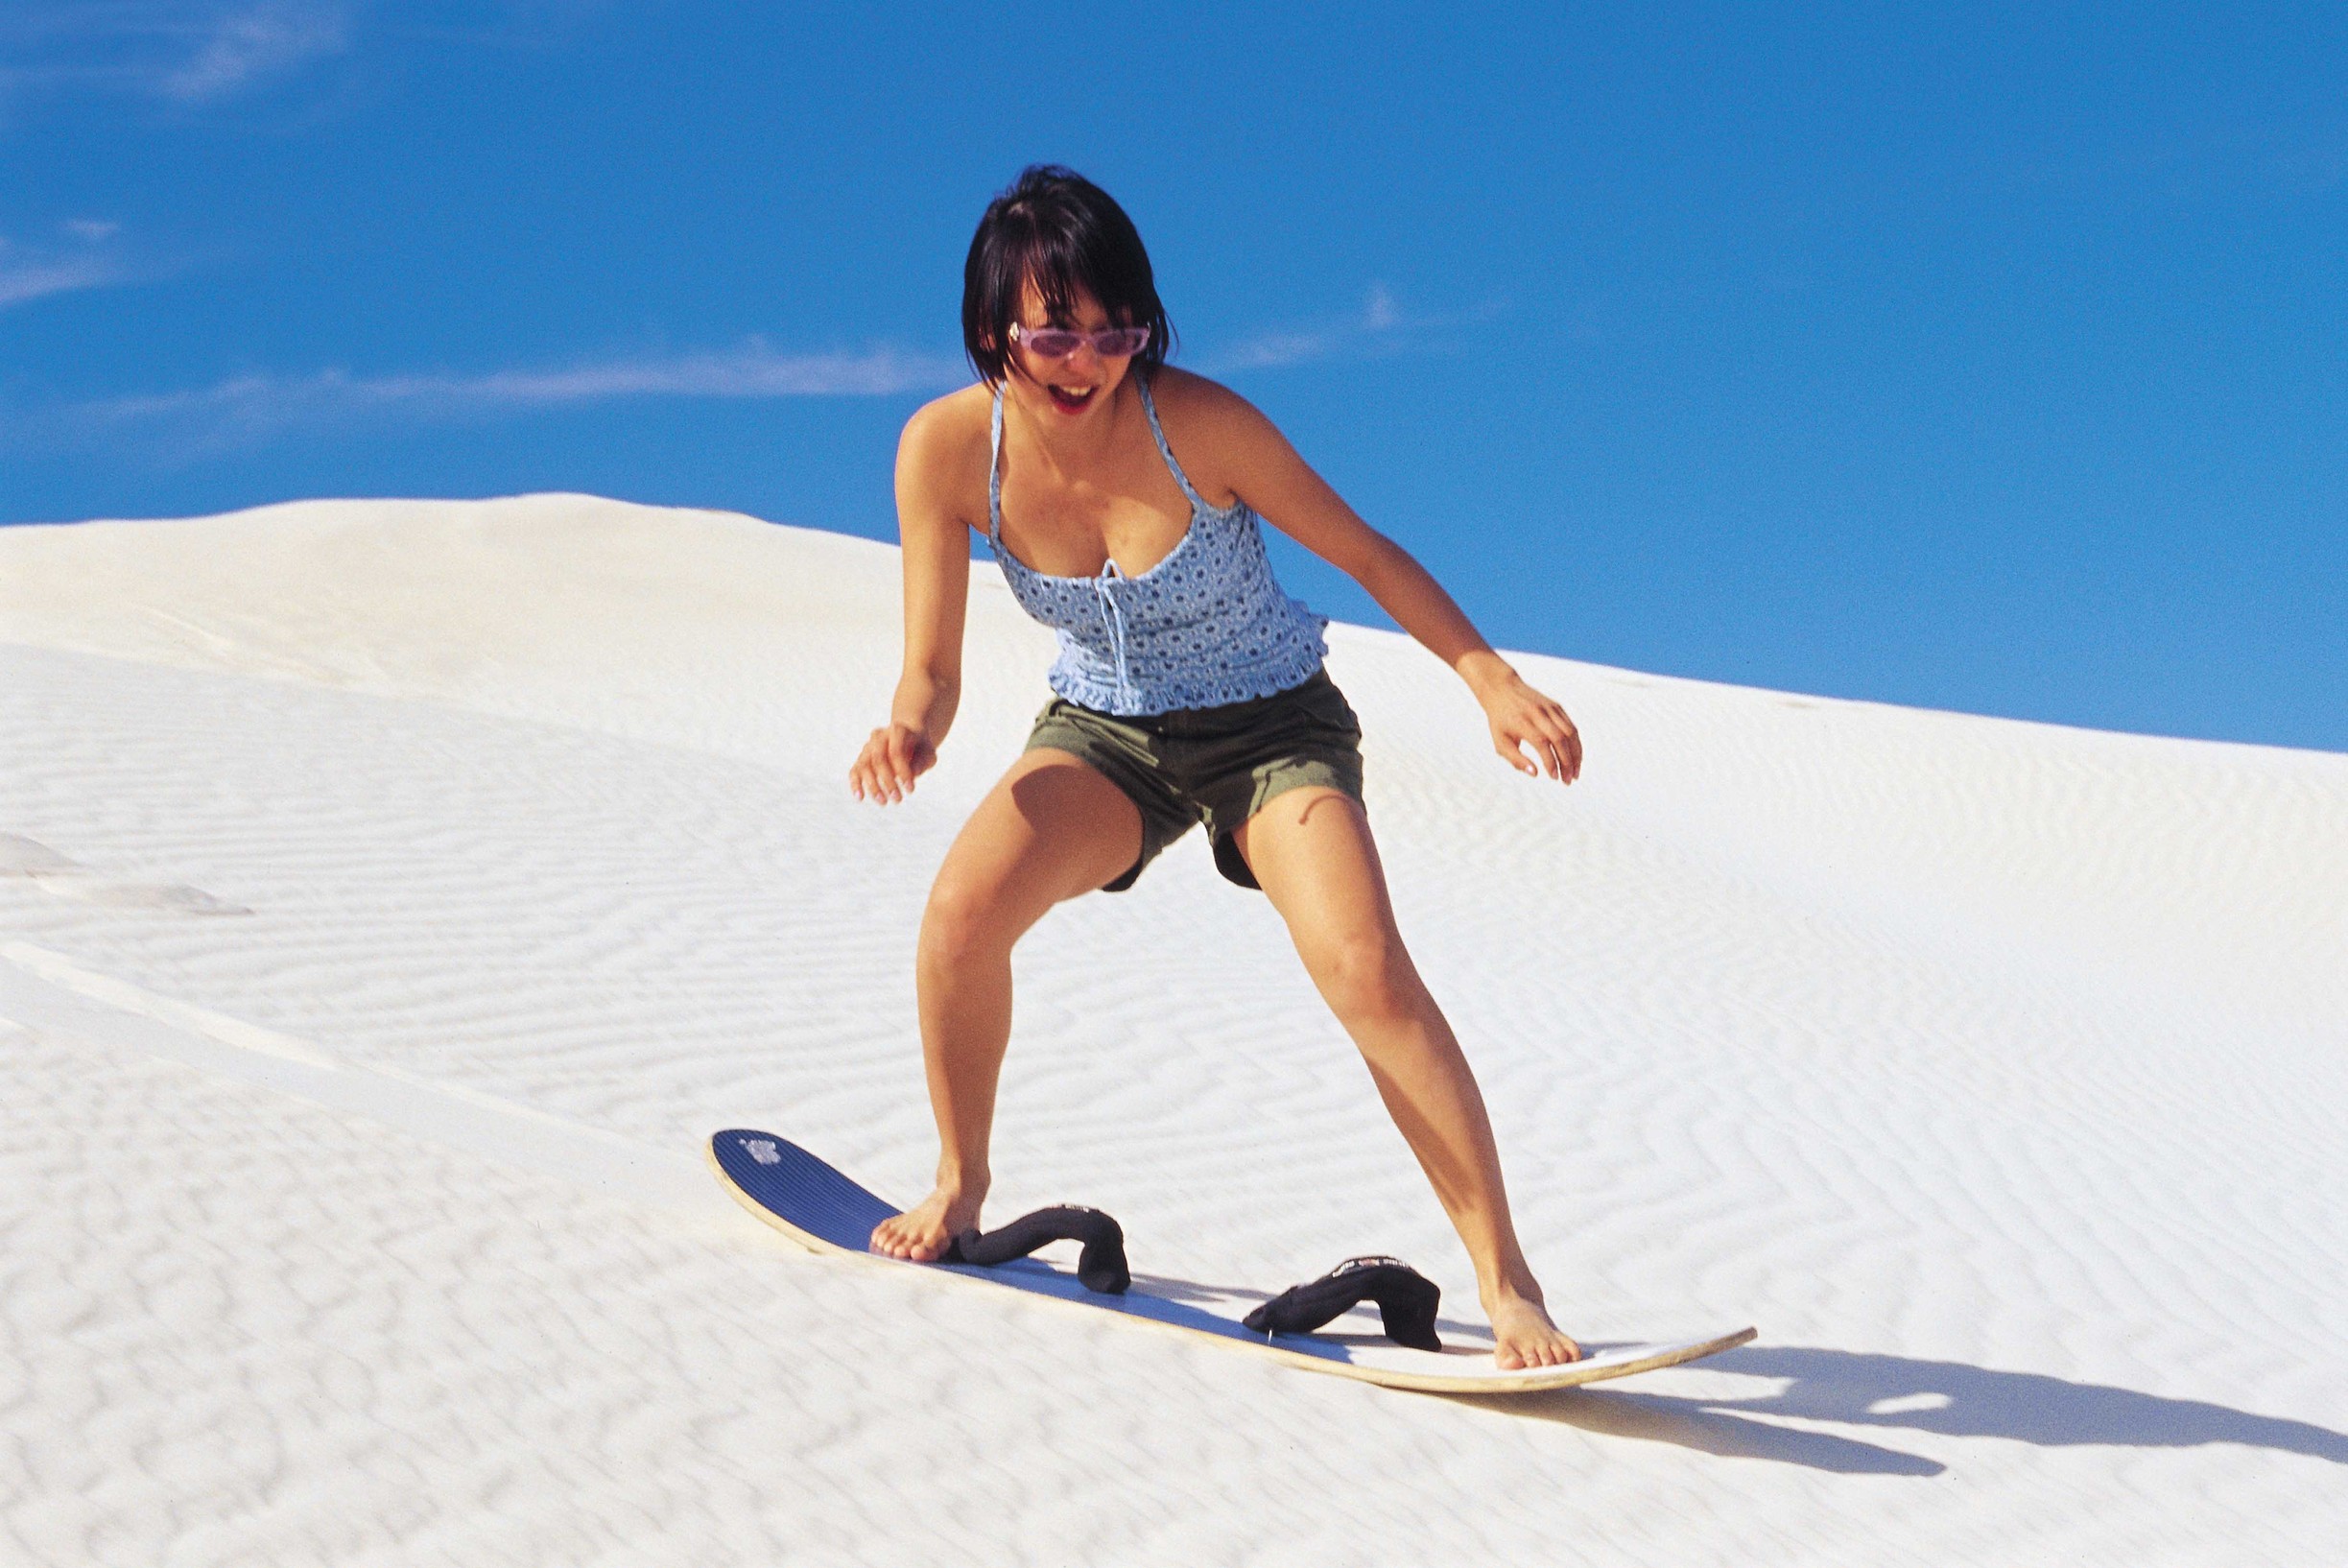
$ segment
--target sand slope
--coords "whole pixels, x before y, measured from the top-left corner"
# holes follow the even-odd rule
[[[698,1165],[709,1128],[773,1125],[902,1200],[919,1194],[933,1153],[912,1020],[911,944],[930,872],[1043,699],[1050,642],[975,568],[967,696],[939,770],[893,812],[850,801],[844,765],[885,709],[900,646],[893,550],[744,518],[550,495],[489,503],[311,503],[203,520],[0,530],[0,1559],[36,1563],[2307,1563],[2348,1561],[2348,1245],[2334,1148],[2348,1103],[2348,757],[2109,735],[1656,678],[1549,658],[1519,661],[1581,722],[1591,761],[1570,793],[1506,771],[1455,677],[1400,637],[1337,627],[1331,666],[1366,724],[1371,807],[1408,936],[1483,1076],[1529,1243],[1569,1327],[1599,1341],[1758,1322],[1762,1341],[1708,1366],[1500,1406],[1353,1388],[1005,1296],[810,1262],[737,1212]],[[1063,907],[1022,948],[995,1213],[1068,1198],[1113,1209],[1148,1271],[1275,1289],[1359,1250],[1402,1252],[1473,1312],[1466,1262],[1266,904],[1221,883],[1194,837],[1127,894]]]

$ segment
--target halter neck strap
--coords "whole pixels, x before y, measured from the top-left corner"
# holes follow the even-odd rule
[[[1000,549],[1001,543],[1001,454],[1004,425],[1003,388],[999,383],[994,390],[990,425],[989,520],[989,537]]]
[[[1185,496],[1196,510],[1212,511],[1196,490],[1172,451],[1161,425],[1150,392],[1148,379],[1137,377],[1135,383],[1154,441],[1164,461]]]

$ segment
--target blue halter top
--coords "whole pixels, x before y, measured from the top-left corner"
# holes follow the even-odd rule
[[[1061,577],[1035,572],[1009,552],[1001,538],[1002,390],[995,391],[990,432],[989,544],[1010,588],[1030,616],[1055,630],[1060,651],[1047,677],[1053,690],[1071,702],[1124,718],[1220,705],[1271,696],[1306,681],[1322,666],[1327,620],[1279,589],[1266,551],[1259,517],[1243,500],[1223,509],[1210,507],[1193,487],[1165,440],[1146,380],[1134,381],[1156,446],[1193,510],[1189,529],[1169,555],[1146,572],[1128,577],[1110,558],[1097,577]]]

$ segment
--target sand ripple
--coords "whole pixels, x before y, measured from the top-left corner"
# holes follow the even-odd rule
[[[2060,730],[1523,661],[1589,736],[1586,782],[1563,793],[1501,768],[1454,677],[1398,638],[1340,627],[1332,665],[1369,729],[1369,798],[1407,934],[1483,1075],[1529,1244],[1570,1327],[1602,1340],[1755,1320],[1764,1340],[1711,1366],[1506,1406],[1360,1390],[991,1294],[809,1262],[737,1213],[694,1164],[711,1128],[772,1124],[892,1194],[917,1194],[933,1149],[913,1029],[911,942],[930,872],[1042,698],[1043,643],[981,570],[964,713],[937,774],[892,813],[846,798],[846,757],[884,707],[898,651],[893,552],[734,519],[558,497],[492,504],[319,504],[226,519],[0,533],[0,1559],[36,1563],[1224,1562],[2332,1564],[2348,1558],[2348,1375],[2336,1319],[2348,1275],[2333,1148],[2348,1101],[2348,758]],[[1411,1256],[1472,1312],[1465,1260],[1266,904],[1223,886],[1193,839],[1129,894],[1063,908],[1026,945],[997,1154],[1003,1212],[1067,1198],[1116,1211],[1144,1271],[1273,1289],[1365,1249]]]

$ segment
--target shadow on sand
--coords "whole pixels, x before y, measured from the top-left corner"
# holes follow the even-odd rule
[[[2258,1415],[2223,1406],[1968,1365],[1795,1346],[1746,1346],[1710,1360],[1705,1366],[1726,1372],[1787,1381],[1780,1392],[1758,1399],[1712,1400],[1587,1389],[1505,1398],[1475,1395],[1443,1396],[1510,1414],[1556,1421],[1598,1434],[1671,1443],[1723,1457],[1764,1459],[1839,1473],[1930,1477],[1944,1472],[1942,1463],[1899,1449],[1749,1417],[1788,1417],[1888,1431],[1907,1430],[1946,1436],[2000,1437],[2052,1447],[2091,1444],[2156,1448],[2233,1443],[2348,1464],[2348,1436],[2305,1422]]]

